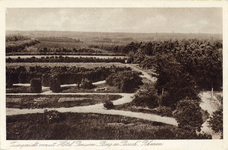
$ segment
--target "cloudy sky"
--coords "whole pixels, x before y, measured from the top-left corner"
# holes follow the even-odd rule
[[[165,32],[188,33],[193,33],[197,32],[206,33],[222,33],[222,8],[71,8],[64,9],[60,8],[16,8],[8,8],[6,11],[6,30],[50,30],[73,31],[103,32],[125,32],[144,33]]]

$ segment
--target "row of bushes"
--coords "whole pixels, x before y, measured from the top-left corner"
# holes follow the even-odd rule
[[[29,70],[24,67],[19,67],[15,69],[13,68],[6,68],[6,80],[7,82],[20,83],[30,83],[31,78],[41,78],[44,86],[49,86],[50,78],[50,76],[54,74],[57,75],[58,79],[60,80],[60,84],[69,84],[80,83],[83,78],[86,78],[93,82],[104,80],[112,73],[121,71],[126,70],[131,70],[128,66],[128,68],[113,67],[113,66],[109,68],[99,67],[94,68],[90,69],[81,67],[53,67],[55,68],[47,67],[43,67],[38,66],[34,67],[29,67]]]
[[[108,76],[110,72],[104,73],[103,73],[98,70],[99,71],[91,71],[83,73],[62,73],[56,74],[60,82],[60,84],[71,84],[80,83],[83,78],[86,78],[93,82],[102,81],[100,80],[105,80]],[[50,79],[52,75],[52,73],[47,73],[43,74],[34,72],[32,73],[26,72],[23,72],[19,73],[7,73],[7,84],[8,82],[17,83],[30,83],[30,80],[34,78],[38,78],[42,79],[42,82],[43,86],[49,86],[50,84]]]
[[[18,74],[22,72],[29,73],[43,74],[53,72],[60,74],[58,73],[78,73],[95,72],[100,72],[100,74],[99,76],[103,74],[109,74],[112,72],[117,72],[127,70],[131,70],[131,68],[129,67],[117,67],[114,65],[111,66],[107,68],[105,67],[99,67],[89,68],[73,66],[52,66],[54,67],[47,66],[43,66],[40,65],[36,66],[32,66],[28,67],[22,66],[16,68],[12,67],[6,67],[6,73],[8,74],[12,73],[16,73]]]
[[[26,55],[30,54],[35,55],[67,55],[65,54],[69,55],[73,55],[86,56],[84,55],[89,56],[87,55],[92,56],[125,56],[125,54],[117,53],[97,53],[99,52],[95,53],[82,52],[76,51],[78,52],[42,52],[42,50],[38,52],[35,51],[26,53],[27,52],[18,52],[6,53],[6,56],[17,55]]]
[[[125,58],[115,58],[117,57],[107,59],[92,57],[66,57],[68,56],[63,57],[61,56],[57,57],[52,56],[50,57],[44,57],[38,58],[34,57],[28,58],[21,58],[19,57],[15,59],[10,58],[10,57],[6,59],[7,64],[8,63],[21,62],[116,62],[125,63]]]
[[[41,93],[42,91],[42,85],[45,86],[41,83],[45,83],[45,82],[44,82],[39,78],[34,78],[30,80],[30,91],[33,93]],[[47,86],[51,87],[50,88],[51,91],[56,92],[56,93],[61,91],[60,86],[60,80],[55,76],[53,76],[49,78],[49,80],[48,85],[47,85],[47,81],[46,83],[46,87]],[[92,82],[86,78],[83,78],[81,81],[81,87],[85,89],[89,89],[93,87]],[[8,82],[7,84],[7,88],[8,86],[9,88],[13,86],[13,83],[12,82]]]

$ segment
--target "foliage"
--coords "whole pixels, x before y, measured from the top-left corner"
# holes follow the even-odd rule
[[[113,72],[117,72],[125,70],[132,70],[128,67],[115,67],[114,65],[110,65],[107,67],[103,67],[103,64],[99,67],[93,67],[89,68],[72,66],[69,67],[64,65],[65,66],[55,66],[51,67],[47,66],[32,66],[28,67],[28,65],[26,68],[21,66],[16,68],[6,68],[6,78],[7,82],[10,78],[14,83],[19,83],[19,79],[22,80],[22,78],[24,83],[29,83],[31,78],[42,78],[42,82],[43,86],[50,86],[50,82],[52,74],[55,74],[58,78],[60,82],[60,84],[71,84],[80,83],[83,78],[87,78],[89,80],[93,82],[104,80]]]
[[[60,113],[58,111],[54,110],[47,111],[47,109],[45,109],[44,112],[44,118],[47,124],[56,123],[54,122],[59,122],[60,116],[59,115]]]
[[[104,104],[102,105],[107,109],[113,109],[114,107],[113,102],[109,100],[106,100]]]
[[[17,40],[19,41],[14,41],[6,42],[6,53],[17,52],[21,52],[27,47],[32,46],[40,42],[36,40]]]
[[[30,84],[31,84],[30,87],[32,93],[41,93],[42,91],[42,87],[41,80],[38,78],[33,78],[35,79],[31,79]]]
[[[8,79],[6,82],[6,88],[12,88],[13,86],[13,80],[12,79]]]
[[[15,115],[6,117],[6,126],[7,140],[45,140],[50,139],[66,140],[64,139],[73,140],[89,140],[105,140],[110,139],[114,140],[127,139],[133,139],[137,140],[142,139],[201,139],[208,139],[205,137],[199,136],[198,137],[196,133],[173,126],[162,124],[156,125],[156,122],[151,123],[151,121],[144,120],[136,118],[113,115],[78,113],[59,113],[59,122],[50,123],[49,125],[46,124],[42,114],[36,113],[38,114]]]
[[[162,106],[157,108],[159,109],[157,110],[160,115],[164,116],[168,116],[168,117],[172,116],[172,112],[170,107]]]
[[[208,122],[209,122],[210,127],[216,132],[220,132],[223,133],[223,111],[224,110],[220,109],[214,112],[213,113]]]
[[[220,103],[221,105],[219,109],[214,112],[213,113],[210,117],[208,122],[210,127],[213,128],[211,129],[217,133],[220,132],[221,134],[221,138],[223,138],[223,97],[219,95],[218,94],[217,99]]]
[[[67,63],[74,62],[108,62],[106,63],[113,62],[118,62],[123,63],[125,62],[125,58],[118,57],[110,58],[104,58],[88,57],[70,57],[64,56],[64,57],[60,55],[61,56],[52,56],[50,57],[48,56],[40,58],[35,57],[25,58],[20,58],[20,57],[13,59],[15,58],[6,58],[6,62],[10,63],[21,62],[69,62]]]
[[[196,88],[195,90],[195,86],[194,77],[187,72],[184,68],[182,64],[176,61],[175,57],[172,55],[167,55],[157,55],[156,58],[156,65],[155,65],[157,77],[157,81],[155,86],[158,91],[158,93],[162,93],[161,92],[162,87],[168,94],[165,96],[163,98],[162,104],[166,106],[169,106],[174,107],[179,100],[184,99],[185,99],[187,95],[190,99],[200,100],[197,95],[198,95],[198,92]]]
[[[46,73],[42,75],[42,86],[47,87],[51,86],[50,85],[50,81],[51,75],[47,73]]]
[[[129,48],[128,52],[130,56],[130,62],[137,63],[143,68],[155,70],[158,77],[158,84],[156,88],[161,91],[161,88],[166,88],[165,90],[169,89],[179,78],[180,82],[173,88],[184,85],[177,85],[182,84],[189,83],[189,89],[196,88],[200,90],[208,90],[213,87],[215,91],[216,90],[221,90],[222,84],[222,41],[216,39],[212,40],[189,39],[187,40],[182,40],[156,41],[144,43],[130,43],[130,45],[126,45],[126,47],[135,47],[133,48]],[[188,88],[185,85],[184,88]],[[134,49],[134,51],[131,50]]]
[[[187,99],[183,100],[182,100],[177,103],[176,112],[174,113],[174,117],[175,117],[178,123],[178,126],[184,129],[196,131],[196,130],[200,131],[201,126],[203,122],[202,115],[202,113],[200,111],[201,109],[199,105],[196,101]]]
[[[60,83],[59,79],[55,76],[53,76],[52,78],[51,76],[50,84],[50,88],[52,91],[57,93],[60,92]]]
[[[142,84],[142,78],[140,77],[139,76],[136,72],[128,71],[118,71],[120,72],[110,74],[106,79],[107,84],[109,85],[118,87],[118,90],[119,88],[122,92],[126,92],[129,93],[134,92],[137,87]]]
[[[134,96],[133,102],[136,106],[140,106],[145,107],[153,108],[158,106],[158,102],[159,96],[158,97],[157,92],[155,88],[150,84],[144,84],[137,92]]]
[[[27,78],[28,78],[27,72],[20,72],[19,77],[18,75],[19,80],[18,78],[19,83],[26,83],[27,82]]]
[[[11,36],[6,36],[6,42],[15,41],[21,41],[27,40],[31,39],[25,36],[19,35],[9,35]]]
[[[81,84],[82,88],[86,89],[90,89],[93,88],[93,85],[91,81],[86,78],[84,78],[81,80]]]

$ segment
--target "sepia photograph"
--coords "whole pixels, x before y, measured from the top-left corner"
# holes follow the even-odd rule
[[[43,146],[40,141],[49,142],[50,146],[56,147],[65,146],[88,146],[84,141],[91,141],[89,145],[94,147],[102,145],[114,146],[146,146],[163,145],[162,140],[175,141],[217,141],[224,140],[223,107],[224,84],[223,79],[224,26],[223,17],[223,7],[9,7],[5,10],[4,60],[5,64],[1,67],[4,71],[5,80],[1,82],[5,89],[4,117],[5,121],[5,140],[11,143],[8,149],[36,147]],[[31,144],[20,144],[20,141],[36,141]],[[120,143],[107,143],[112,140]],[[99,144],[93,143],[95,139]]]

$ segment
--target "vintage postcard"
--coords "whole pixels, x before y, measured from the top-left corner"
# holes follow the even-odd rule
[[[1,4],[1,89],[1,140],[0,145],[2,150],[29,149],[208,149],[228,150],[227,131],[227,67],[226,63],[227,51],[227,31],[228,5],[227,1],[150,1],[146,0],[138,1],[105,1],[101,0],[91,1],[52,1],[26,1],[3,0]]]

